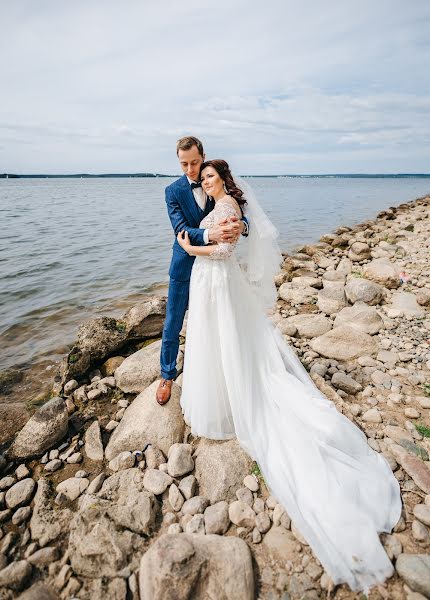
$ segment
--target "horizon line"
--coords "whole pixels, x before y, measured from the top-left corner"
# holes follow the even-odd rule
[[[4,172],[0,174],[0,178],[4,179],[35,178],[122,178],[170,178],[181,177],[181,174],[171,174],[147,172],[115,173],[117,172],[97,173],[82,172],[72,173],[18,173]],[[240,177],[251,177],[256,178],[260,177],[267,178],[286,178],[290,177],[294,178],[307,177],[406,177],[430,177],[430,173],[408,173],[403,172],[389,173],[383,172],[377,173],[355,172],[349,172],[345,173],[290,173],[268,174],[241,174]]]

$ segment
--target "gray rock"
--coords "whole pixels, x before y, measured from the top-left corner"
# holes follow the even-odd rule
[[[255,525],[255,518],[256,516],[252,508],[246,503],[239,501],[235,501],[229,505],[229,517],[232,523],[238,526],[242,527],[253,528]]]
[[[397,311],[402,314],[401,315],[414,317],[417,318],[421,318],[425,316],[425,310],[419,306],[415,294],[408,292],[395,292],[392,296],[392,300],[391,305],[388,307]]]
[[[52,547],[47,546],[38,550],[34,553],[30,555],[27,559],[29,563],[40,566],[47,565],[58,560],[59,556],[59,551],[57,547],[51,546]]]
[[[382,418],[380,413],[376,408],[372,408],[368,410],[362,415],[362,419],[367,422],[374,423],[380,423],[382,422]]]
[[[167,455],[169,448],[175,443],[182,442],[185,426],[179,401],[182,389],[173,382],[171,399],[166,405],[161,406],[154,400],[158,384],[157,380],[134,399],[131,405],[127,408],[120,423],[113,433],[105,450],[106,459],[110,460],[120,452],[126,450],[143,449],[149,443],[156,445]]]
[[[256,476],[254,475],[248,475],[244,478],[243,483],[245,487],[246,487],[253,492],[258,492],[260,485],[259,487],[259,482]]]
[[[322,335],[327,332],[332,328],[332,324],[330,320],[322,315],[314,315],[306,314],[304,315],[298,315],[290,317],[286,319],[287,323],[291,323],[297,330],[299,336],[303,338],[313,338]]]
[[[126,326],[127,334],[129,339],[148,339],[157,337],[162,333],[166,311],[166,297],[154,296],[144,301],[137,304],[130,308],[124,315],[123,320]]]
[[[66,396],[70,396],[73,392],[75,390],[79,387],[79,384],[75,379],[71,379],[65,384],[63,389],[65,397]]]
[[[398,574],[413,591],[420,593],[427,597],[430,597],[430,556],[425,554],[401,554],[396,561],[396,570]]]
[[[0,404],[0,420],[1,424],[0,433],[0,445],[10,442],[18,431],[24,426],[29,419],[30,415],[23,402],[7,402]],[[0,373],[0,388],[1,386],[1,377],[2,373]]]
[[[263,544],[274,558],[284,562],[292,559],[296,554],[297,541],[293,534],[282,526],[273,526],[266,534],[263,540]]]
[[[389,451],[421,490],[427,494],[430,494],[430,471],[422,460],[416,456],[412,455],[408,451],[398,444],[392,443],[389,447]]]
[[[25,506],[17,509],[14,514],[12,518],[12,523],[15,525],[19,525],[23,523],[29,519],[31,515],[32,510],[29,506]]]
[[[400,283],[399,274],[401,269],[396,264],[385,258],[377,258],[363,266],[363,272],[366,277],[387,288],[392,289],[399,287]]]
[[[139,577],[141,600],[163,600],[193,598],[193,600],[205,600],[209,598],[219,598],[221,589],[223,600],[254,600],[254,579],[251,555],[247,544],[239,538],[212,535],[200,536],[181,534],[172,535],[164,534],[152,545],[142,558]]]
[[[8,451],[8,456],[14,459],[27,458],[40,455],[58,442],[66,435],[68,427],[68,413],[67,408],[62,398],[55,397],[51,399],[45,404],[38,408],[34,414],[19,433]]]
[[[89,459],[94,461],[99,462],[103,461],[104,457],[104,451],[102,442],[99,422],[96,419],[90,426],[87,430],[85,434],[85,442],[84,451],[86,455]]]
[[[255,519],[255,523],[256,527],[260,533],[265,533],[270,529],[271,525],[271,521],[268,514],[265,512],[261,512],[256,515]]]
[[[158,469],[160,465],[166,463],[166,459],[163,453],[156,445],[150,444],[146,449],[144,453],[147,467],[150,468]]]
[[[31,536],[32,540],[40,540],[46,544],[58,538],[61,534],[65,534],[68,530],[72,514],[70,510],[66,509],[59,509],[53,510],[51,503],[51,490],[49,481],[44,478],[39,478],[37,490],[34,500],[34,504],[33,511],[30,523]]]
[[[106,478],[106,474],[102,472],[93,479],[90,483],[86,491],[87,494],[96,494],[101,488]]]
[[[310,343],[312,350],[327,358],[332,358],[338,360],[350,360],[365,355],[375,355],[378,349],[378,346],[375,340],[367,334],[349,325],[342,325],[335,328],[320,337],[313,339]]]
[[[179,489],[186,500],[187,500],[194,496],[196,492],[197,486],[197,481],[194,475],[189,475],[181,480],[179,485]]]
[[[196,514],[203,514],[205,510],[209,505],[209,501],[207,498],[200,496],[195,496],[185,501],[182,507],[182,512],[184,515],[188,514],[192,516]]]
[[[343,286],[334,286],[326,287],[318,292],[318,297],[317,304],[319,309],[323,312],[329,315],[339,312],[343,308],[347,305],[346,299]]]
[[[246,503],[252,507],[254,500],[252,492],[247,488],[243,487],[244,488],[240,488],[236,491],[236,495],[237,499],[241,501]]]
[[[179,477],[188,473],[194,469],[194,461],[192,457],[192,446],[189,444],[176,443],[169,448],[167,465],[168,467],[168,473],[173,477]]]
[[[336,327],[344,325],[352,327],[370,335],[374,335],[384,328],[384,323],[382,318],[377,312],[375,308],[368,306],[366,303],[358,301],[351,307],[344,307],[337,315],[334,322],[334,327]]]
[[[107,479],[104,483],[97,497],[109,501],[103,505],[110,519],[114,520],[116,524],[142,535],[150,535],[155,523],[155,519],[159,506],[153,494],[145,489],[144,482],[144,475],[139,469],[134,468],[123,471],[120,471]]]
[[[18,466],[19,467],[15,470],[15,474],[18,480],[21,480],[30,476],[30,472],[28,468],[27,468],[25,464],[22,464]]]
[[[428,506],[423,504],[419,504],[414,507],[414,512],[413,510],[414,515],[419,521],[428,526],[430,526],[430,506]]]
[[[224,501],[219,502],[207,507],[204,512],[204,517],[205,529],[207,534],[218,534],[223,535],[228,530],[230,523],[228,508],[228,503]]]
[[[200,494],[209,500],[211,505],[224,499],[228,502],[236,499],[236,491],[242,484],[244,477],[250,473],[253,463],[252,459],[247,455],[236,440],[220,441],[214,441],[201,438],[195,453],[195,474],[198,481]]]
[[[203,535],[205,534],[204,515],[202,514],[195,514],[191,518],[186,525],[185,530],[186,534],[192,534]]]
[[[72,454],[66,459],[67,463],[72,464],[77,464],[83,461],[83,457],[81,453],[82,452],[75,452]]]
[[[38,582],[22,593],[18,598],[18,600],[58,600],[58,596],[57,592],[54,588],[44,584]]]
[[[23,506],[27,505],[31,500],[34,494],[36,488],[36,484],[34,480],[30,478],[26,478],[18,482],[11,487],[6,493],[5,498],[6,506],[11,509],[14,509]]]
[[[109,462],[109,468],[114,472],[125,469],[132,468],[135,463],[135,456],[131,452],[127,451],[122,451]]]
[[[184,498],[178,488],[174,483],[172,483],[169,489],[169,502],[173,510],[177,512],[180,511],[184,503]]]
[[[2,586],[16,590],[22,589],[30,577],[32,572],[32,568],[29,562],[25,560],[22,560],[13,562],[0,571],[0,587]]]
[[[63,481],[56,486],[57,493],[61,493],[65,495],[70,501],[74,501],[86,490],[89,484],[89,480],[86,478],[78,478],[72,477]]]
[[[293,288],[290,282],[288,282],[281,285],[278,291],[278,294],[280,298],[294,305],[305,304],[311,302],[315,298],[317,294],[317,290],[312,287],[298,288]]]
[[[143,483],[146,489],[154,494],[159,495],[164,493],[167,488],[173,481],[171,476],[159,470],[155,469],[147,469],[144,476]]]
[[[156,380],[159,378],[160,369],[159,362],[161,343],[161,339],[148,345],[126,358],[119,367],[115,370],[115,378],[117,386],[124,392],[129,393],[138,393],[142,392]],[[182,369],[183,359],[182,351],[178,352],[177,365],[178,370]]]
[[[354,278],[349,280],[345,287],[345,293],[348,300],[351,304],[355,304],[357,302],[363,302],[369,305],[376,305],[381,303],[385,296],[386,292],[383,287],[376,283],[363,278]]]
[[[362,390],[361,384],[354,380],[352,377],[341,371],[339,371],[333,374],[331,381],[334,387],[342,390],[349,394],[355,394]]]
[[[2,491],[6,490],[15,484],[16,480],[16,478],[12,476],[4,476],[0,481],[0,490]]]
[[[370,258],[370,248],[367,243],[357,241],[351,244],[348,255],[350,259],[355,262],[361,261]]]

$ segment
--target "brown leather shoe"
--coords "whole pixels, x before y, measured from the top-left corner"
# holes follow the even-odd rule
[[[156,394],[156,398],[157,402],[161,405],[165,405],[170,399],[171,395],[171,391],[173,380],[167,380],[162,378],[158,387]]]

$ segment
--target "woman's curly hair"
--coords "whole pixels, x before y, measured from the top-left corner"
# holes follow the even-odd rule
[[[228,164],[224,159],[213,159],[202,163],[200,170],[200,177],[203,170],[209,166],[214,168],[223,181],[226,189],[226,193],[233,197],[241,208],[246,204],[246,200],[243,196],[243,192],[235,183]]]

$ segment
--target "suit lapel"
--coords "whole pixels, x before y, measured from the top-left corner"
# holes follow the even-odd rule
[[[182,196],[188,210],[192,215],[197,226],[199,225],[202,218],[203,214],[195,199],[189,183],[187,177],[184,175],[181,179],[183,194]]]

